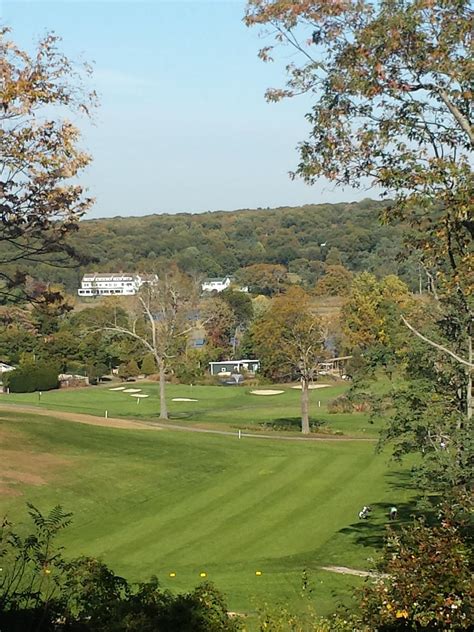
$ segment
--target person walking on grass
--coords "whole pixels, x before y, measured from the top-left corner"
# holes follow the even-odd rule
[[[398,518],[397,517],[398,512],[396,507],[394,506],[393,505],[390,509],[389,514],[389,519],[390,521],[394,521]]]

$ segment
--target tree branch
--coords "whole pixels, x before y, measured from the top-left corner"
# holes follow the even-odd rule
[[[418,337],[431,346],[437,349],[442,352],[447,354],[454,358],[456,361],[471,368],[474,368],[474,364],[456,354],[449,349],[440,344],[433,341],[428,338],[416,330],[406,319],[402,314],[401,319],[404,324]]]
[[[469,139],[472,146],[474,146],[474,130],[469,121],[462,113],[452,102],[449,98],[448,94],[443,88],[439,88],[436,90],[439,95],[444,103],[450,111],[460,126],[466,133]]]

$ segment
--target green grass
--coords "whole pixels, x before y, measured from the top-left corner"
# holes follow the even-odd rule
[[[4,464],[12,450],[20,450],[32,464],[36,455],[63,460],[50,471],[45,464],[37,473],[45,477],[45,484],[35,485],[17,482],[8,486],[19,495],[1,496],[0,511],[17,520],[26,518],[24,502],[28,499],[45,512],[58,502],[74,513],[74,524],[64,533],[63,542],[68,556],[91,555],[104,559],[117,572],[133,580],[144,579],[156,573],[165,586],[186,590],[198,583],[201,570],[227,594],[231,610],[251,612],[263,601],[275,604],[288,602],[293,609],[302,608],[301,575],[304,568],[309,570],[316,608],[321,613],[330,612],[339,602],[349,603],[351,588],[362,580],[319,570],[328,563],[366,569],[382,539],[388,506],[395,502],[404,517],[409,515],[411,491],[405,484],[404,471],[389,464],[387,455],[376,455],[372,444],[352,441],[306,443],[217,436],[183,432],[123,430],[79,424],[37,415],[7,412],[0,410],[0,430],[3,434]],[[90,389],[71,394],[58,392],[58,405],[63,405],[73,394],[85,403],[90,393],[97,394],[101,391]],[[360,523],[356,515],[363,504],[371,504],[374,510],[372,520]],[[221,399],[247,397],[245,393],[223,388]],[[95,410],[92,401],[88,412]],[[56,393],[45,395],[52,399]]]
[[[192,425],[228,428],[260,428],[259,424],[291,419],[298,425],[300,410],[300,392],[287,385],[268,387],[284,390],[283,394],[271,396],[259,396],[251,394],[251,389],[244,386],[236,387],[167,385],[167,398],[171,421]],[[129,417],[154,420],[159,418],[159,403],[158,384],[153,382],[139,382],[126,385],[132,388],[141,388],[149,397],[138,404],[136,399],[128,394],[109,390],[112,386],[104,386],[70,390],[60,390],[43,392],[40,403],[38,393],[2,395],[0,401],[36,405],[47,409],[71,411],[104,416],[106,409],[110,417]],[[340,432],[347,435],[362,436],[375,435],[381,427],[377,424],[368,423],[368,415],[360,413],[344,414],[330,414],[327,409],[328,403],[347,390],[348,386],[341,384],[310,391],[310,419],[322,423],[322,428]],[[195,402],[172,402],[174,397],[185,397],[199,400]]]

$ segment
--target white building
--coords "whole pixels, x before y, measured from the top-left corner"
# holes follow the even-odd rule
[[[260,360],[246,359],[234,360],[214,362],[209,362],[210,370],[211,375],[230,375],[233,373],[239,373],[246,372],[255,373],[259,371],[260,367]]]
[[[220,278],[208,278],[203,281],[201,287],[203,292],[211,292],[215,291],[217,292],[221,292],[230,287],[232,281],[231,277],[228,276]]]
[[[208,278],[203,281],[201,285],[202,292],[221,292],[225,290],[231,286],[231,284],[235,282],[234,278],[229,276],[219,278]],[[248,287],[238,287],[234,286],[234,290],[242,292],[248,292]]]
[[[0,361],[0,380],[2,375],[2,374],[13,370],[16,368],[2,361]]]
[[[122,295],[135,295],[144,283],[155,283],[158,279],[157,275],[152,275],[124,273],[99,273],[85,274],[82,279],[81,286],[78,290],[79,296],[88,297],[99,296]]]

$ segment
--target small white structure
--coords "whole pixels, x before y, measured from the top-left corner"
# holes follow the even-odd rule
[[[86,376],[75,374],[59,374],[58,377],[60,388],[78,387],[89,386],[89,378]]]
[[[0,361],[0,383],[2,382],[3,374],[11,371],[14,370],[15,367],[12,366],[4,362]]]
[[[230,276],[219,278],[208,278],[203,281],[201,287],[203,292],[211,292],[215,291],[217,292],[221,292],[230,287],[232,280]]]
[[[78,295],[86,297],[101,296],[120,295],[124,296],[135,295],[143,284],[148,283],[156,283],[158,279],[157,275],[151,275],[132,273],[93,273],[84,275],[81,282],[81,288],[78,289]]]
[[[201,285],[202,292],[221,292],[227,289],[232,286],[233,290],[241,292],[247,293],[249,290],[248,286],[240,286],[232,285],[235,283],[235,279],[230,276],[227,276],[219,278],[208,278],[203,281]]]
[[[260,367],[260,360],[242,359],[244,360],[234,360],[215,362],[209,362],[211,375],[229,375],[233,373],[240,373],[244,371],[254,373],[258,371]]]

